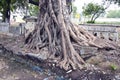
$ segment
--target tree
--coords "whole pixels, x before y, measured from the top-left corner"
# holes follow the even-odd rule
[[[75,19],[75,15],[77,14],[77,7],[75,6],[71,7],[73,8],[72,11],[73,9],[72,14],[73,12],[73,16]]]
[[[39,11],[39,7],[35,5],[31,4],[29,6],[29,12],[31,16],[37,16]]]
[[[110,10],[109,12],[108,10],[107,18],[120,18],[120,13],[119,15],[120,10]]]
[[[10,4],[8,3],[11,3],[11,0],[0,0],[0,12],[2,13],[2,17],[4,22],[7,21],[9,21],[10,17]],[[7,19],[6,20],[6,18],[7,18]]]
[[[90,22],[93,23],[94,23],[97,18],[103,13],[105,12],[105,8],[103,6],[96,4],[90,3],[84,7],[83,8],[83,14],[86,16],[90,16],[91,17]]]
[[[45,53],[49,54],[48,55],[48,60],[49,60],[56,63],[58,66],[66,70],[71,69],[81,69],[85,63],[85,62],[80,55],[80,47],[83,46],[94,46],[100,48],[111,48],[113,49],[113,47],[111,47],[109,43],[105,42],[102,42],[106,44],[102,45],[104,44],[99,45],[94,42],[97,39],[93,35],[88,33],[87,31],[72,23],[71,23],[70,19],[69,14],[70,8],[68,8],[68,4],[71,3],[71,0],[39,0],[39,10],[38,21],[35,27],[34,31],[27,36],[25,41],[26,45],[29,49],[33,49],[40,53],[44,54],[44,51],[46,51]]]
[[[18,8],[25,8],[26,6],[26,0],[0,0],[0,13],[2,13],[3,22],[9,22],[10,20],[10,12],[13,11]]]
[[[120,5],[120,0],[106,0],[104,1],[114,2],[112,3],[116,4]]]
[[[3,22],[9,22],[10,20],[10,12],[15,10],[19,8],[19,9],[23,10],[21,9],[24,9],[28,7],[28,5],[27,1],[30,3],[31,3],[38,6],[40,4],[38,2],[39,0],[0,0],[0,13],[2,13]],[[35,8],[37,8],[36,6]],[[35,11],[36,11],[36,10],[35,9]],[[32,12],[32,11],[31,10],[31,12]]]

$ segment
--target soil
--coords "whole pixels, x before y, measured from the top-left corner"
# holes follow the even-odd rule
[[[16,63],[18,62],[12,61],[10,59],[10,61],[2,57],[0,57],[0,80],[43,80],[43,79],[48,77],[48,75],[44,74],[39,74],[36,72],[31,70],[30,67],[24,64]]]
[[[32,50],[30,50],[24,47],[24,40],[23,36],[15,37],[7,34],[0,34],[0,44],[3,44],[0,46],[4,46],[5,49],[8,50],[7,54],[12,54],[12,56],[9,56],[8,55],[5,57],[1,55],[0,56],[0,80],[120,80],[120,52],[119,48],[116,50],[99,50],[95,53],[97,54],[86,59],[85,60],[87,64],[85,68],[81,70],[74,70],[64,71],[64,70],[59,68],[55,66],[52,65],[55,63],[49,63],[46,61],[38,60],[32,57],[28,56],[26,57],[22,56],[20,61],[16,61],[16,55],[15,57],[12,53],[14,53],[14,54],[20,52],[30,53],[34,53],[34,51]],[[28,60],[30,58],[29,65],[27,64]],[[24,60],[24,63],[21,63],[22,60]],[[32,68],[31,66],[32,63]],[[11,50],[12,52],[10,52]],[[4,53],[6,53],[5,51]],[[12,61],[11,59],[12,58]]]

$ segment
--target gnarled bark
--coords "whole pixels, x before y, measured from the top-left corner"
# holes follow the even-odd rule
[[[29,48],[34,49],[35,49],[38,51],[39,51],[44,48],[47,48],[48,50],[48,54],[52,55],[53,57],[53,59],[57,59],[58,61],[57,65],[66,70],[71,69],[71,68],[74,69],[80,68],[80,70],[85,63],[84,61],[79,54],[80,54],[79,47],[82,46],[94,46],[100,48],[104,47],[102,45],[98,45],[94,43],[94,41],[96,38],[92,35],[90,34],[85,30],[76,25],[71,23],[69,16],[68,7],[67,9],[67,4],[66,0],[40,0],[39,2],[40,12],[38,18],[38,22],[36,25],[35,29],[26,39],[26,44],[28,44]]]

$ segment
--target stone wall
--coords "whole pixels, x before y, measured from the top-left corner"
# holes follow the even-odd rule
[[[0,32],[6,32],[4,33],[9,32],[9,23],[0,23]]]
[[[119,26],[109,25],[81,25],[79,26],[87,30],[95,36],[97,36],[97,37],[105,39],[114,41],[118,41],[118,34],[117,27]]]
[[[14,26],[9,27],[9,32],[15,35],[20,35],[25,33],[25,24],[24,23],[20,23],[19,26],[12,27]]]

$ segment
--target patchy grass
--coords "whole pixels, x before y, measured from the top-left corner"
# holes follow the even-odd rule
[[[120,22],[95,22],[95,24],[107,24],[116,25],[120,25]]]
[[[114,64],[110,64],[111,71],[112,70],[114,71],[118,69],[118,66]]]

